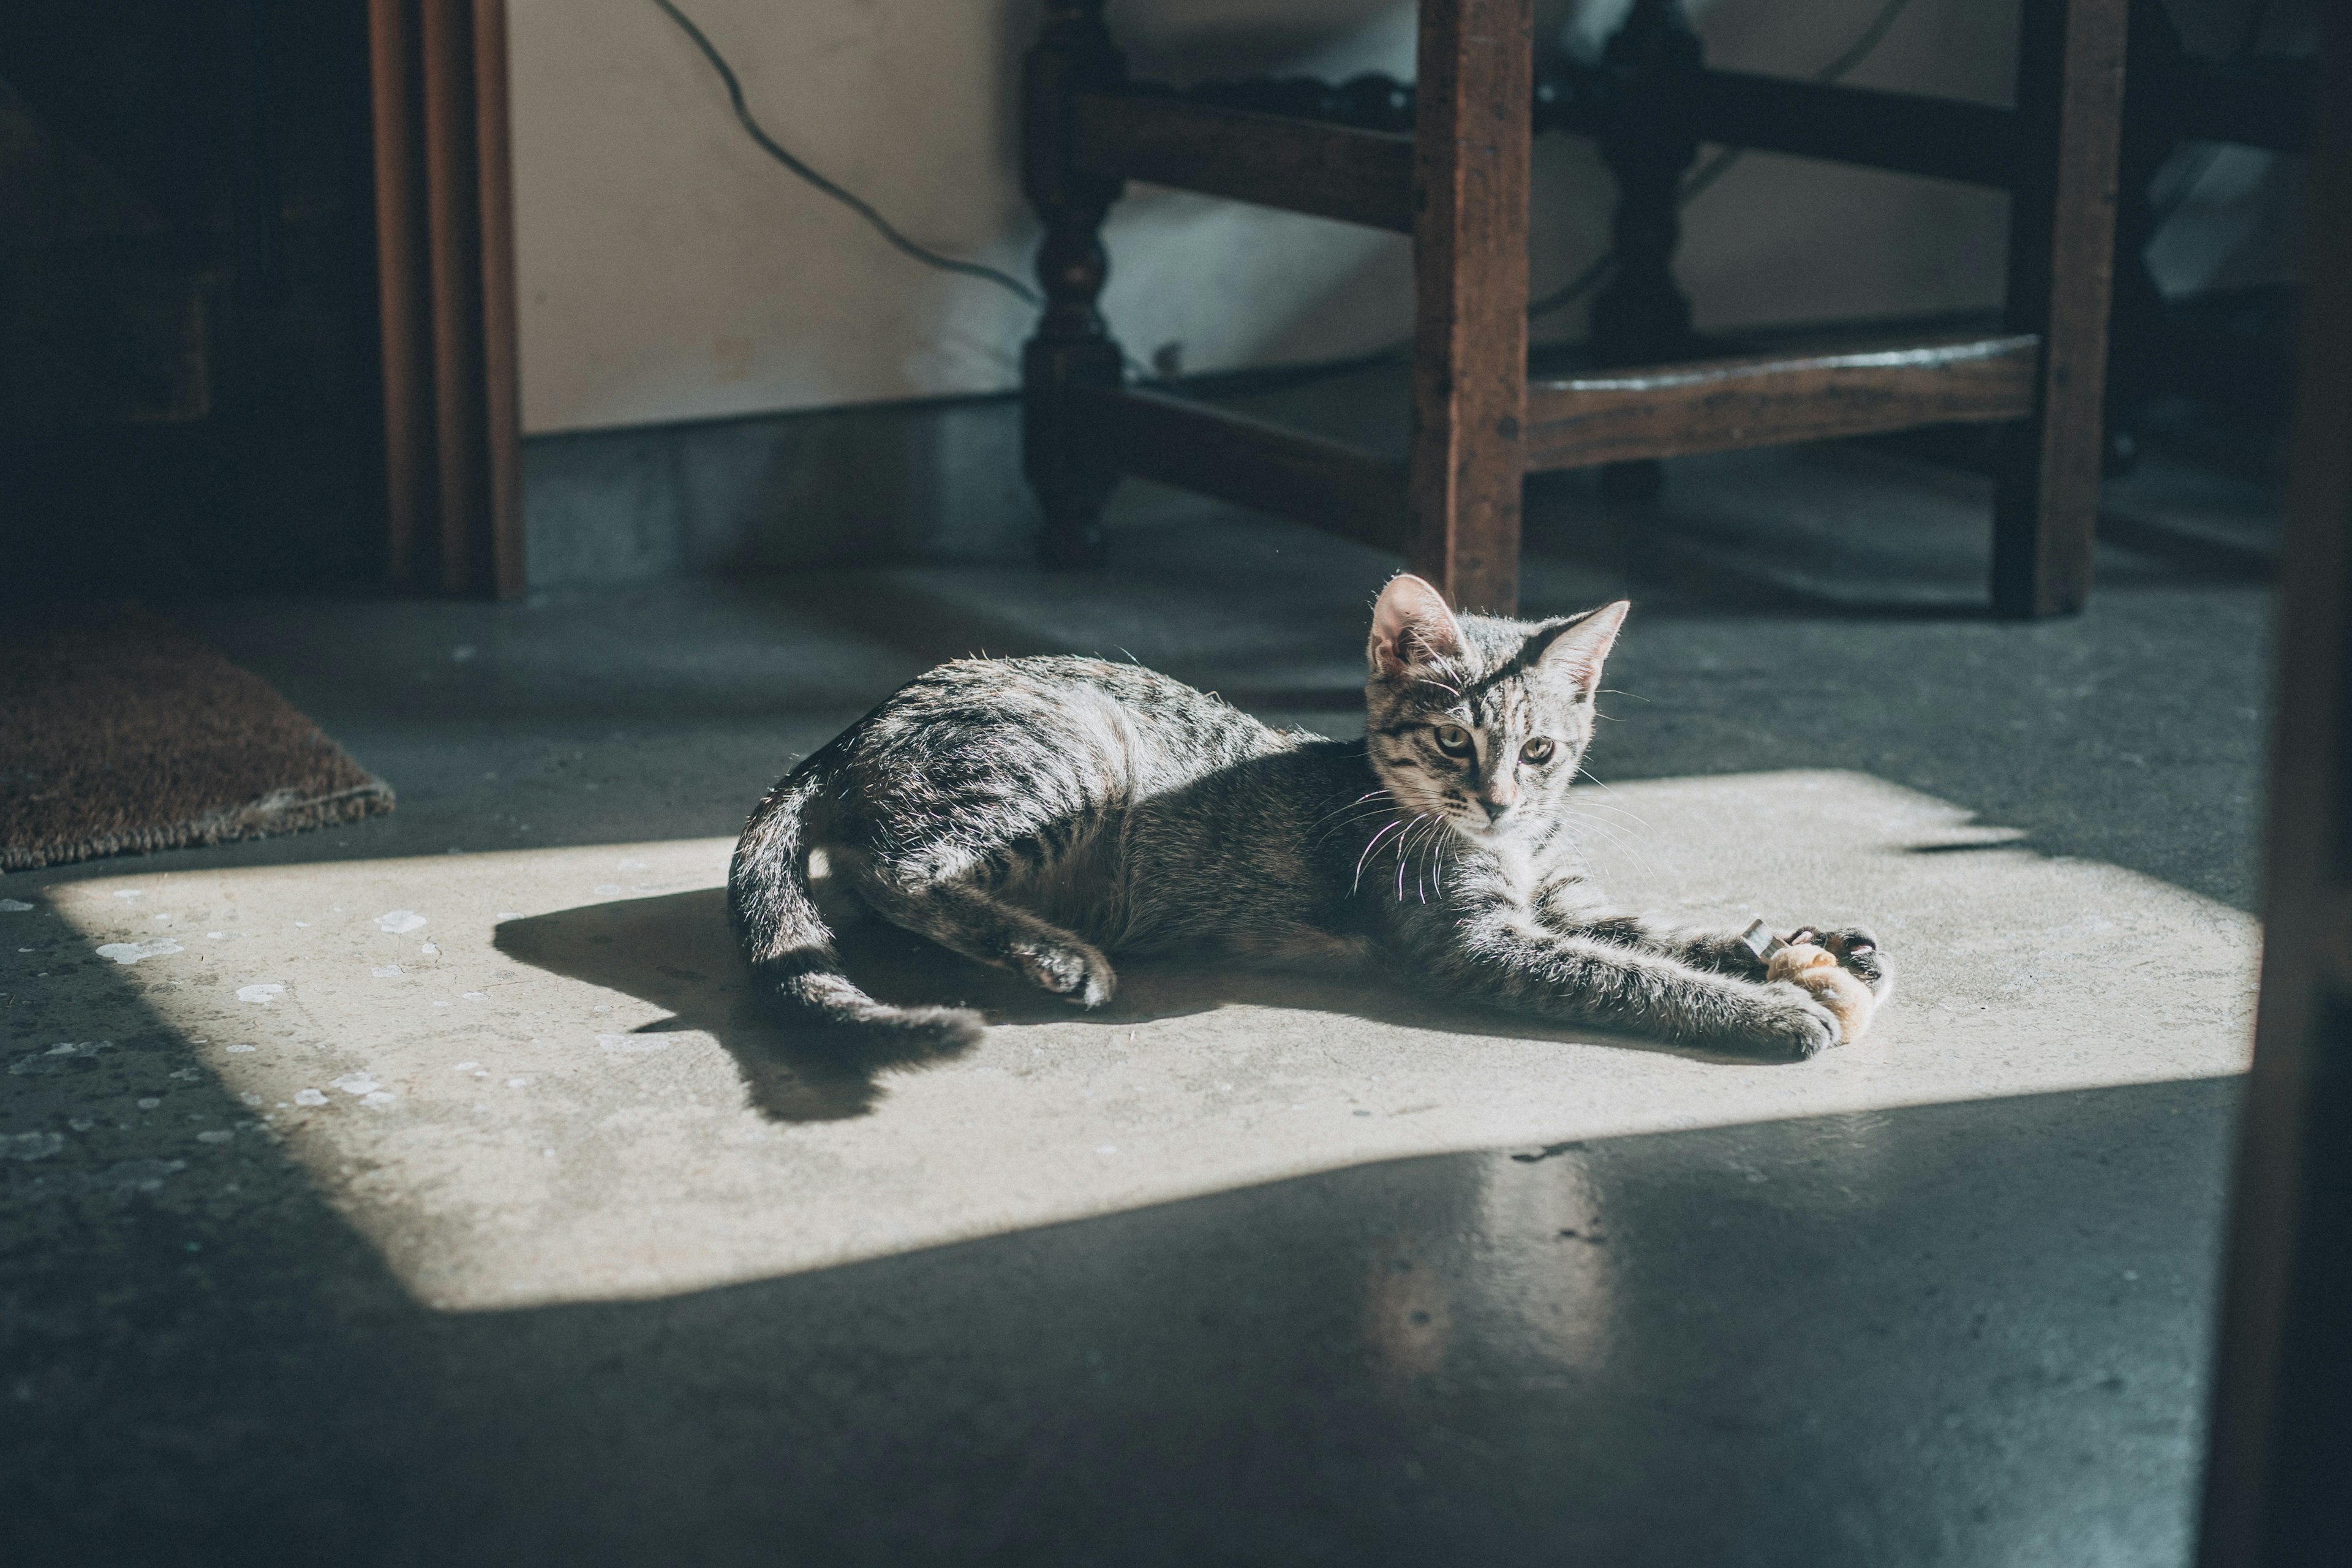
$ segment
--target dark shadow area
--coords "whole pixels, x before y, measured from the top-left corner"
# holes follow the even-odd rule
[[[619,900],[501,922],[494,935],[498,951],[539,969],[651,1002],[671,1015],[637,1033],[709,1032],[733,1058],[750,1101],[770,1119],[788,1122],[832,1121],[868,1114],[882,1099],[877,1074],[945,1058],[890,1053],[891,1041],[864,1033],[781,1026],[763,1009],[738,952],[729,920],[725,889],[715,888],[641,899]],[[982,1006],[1000,1018],[1017,986],[1011,979],[877,924],[845,933],[844,946],[851,971],[870,994],[891,1002],[931,1001]]]
[[[1614,1564],[2187,1562],[2233,1081],[2106,1089],[1591,1142],[1526,1163],[1487,1152],[1400,1160],[675,1299],[446,1315],[417,1308],[297,1167],[152,1016],[131,978],[65,1018],[10,976],[6,1021],[9,1157],[0,1161],[0,1556],[13,1565],[277,1563],[513,1564],[1591,1561]],[[112,1044],[58,1055],[63,1036]]]
[[[268,590],[363,590],[380,582],[385,537],[366,21],[363,8],[270,0],[187,6],[164,0],[15,0],[0,11],[0,226],[9,238],[7,289],[0,335],[0,603],[138,595],[152,603]]]
[[[652,1003],[671,1015],[638,1033],[706,1032],[731,1056],[751,1103],[772,1120],[792,1123],[838,1121],[870,1113],[884,1099],[879,1075],[952,1059],[932,1052],[912,1056],[866,1031],[782,1026],[764,1012],[736,949],[723,888],[620,900],[503,921],[496,930],[499,952],[544,971]],[[1116,960],[1121,984],[1113,1001],[1089,1011],[877,919],[835,932],[845,972],[868,994],[892,1005],[974,1006],[992,1024],[1076,1023],[1109,1029],[1244,1005],[1340,1014],[1379,1022],[1515,1039],[1553,1039],[1584,1049],[1627,1049],[1664,1053],[1721,1065],[1783,1070],[1787,1067],[1449,1005],[1370,976],[1346,977],[1238,969],[1166,959]]]

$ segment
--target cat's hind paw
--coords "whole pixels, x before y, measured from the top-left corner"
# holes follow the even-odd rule
[[[1020,942],[1011,948],[1009,955],[1015,967],[1042,989],[1065,996],[1091,1009],[1109,1001],[1116,990],[1117,975],[1109,962],[1099,951],[1083,942],[1072,942],[1066,944]]]

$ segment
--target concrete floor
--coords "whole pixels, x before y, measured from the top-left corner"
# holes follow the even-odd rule
[[[8,878],[0,919],[0,1557],[12,1562],[1454,1561],[1499,1551],[1616,1563],[2158,1563],[2187,1561],[2228,1135],[2252,980],[2252,859],[2268,595],[2261,585],[2110,550],[2087,616],[2021,627],[1969,613],[1984,549],[1979,488],[1890,458],[1836,450],[1683,464],[1659,519],[1620,519],[1573,483],[1540,496],[1528,596],[1538,613],[1632,591],[1639,607],[1612,668],[1593,851],[1631,901],[1670,910],[1869,918],[1907,963],[1904,992],[1869,1042],[1803,1068],[1759,1068],[1434,1011],[1392,994],[1171,971],[1136,974],[1112,1016],[1075,1020],[901,946],[866,955],[892,984],[986,1000],[1006,1025],[972,1056],[928,1069],[855,1071],[797,1058],[744,1012],[710,892],[743,812],[788,763],[933,661],[974,650],[1129,652],[1276,718],[1346,733],[1355,715],[1365,605],[1392,563],[1376,553],[1139,487],[1100,574],[914,567],[497,606],[262,602],[184,607],[185,623],[268,678],[402,794],[397,814],[341,832]],[[124,966],[94,946],[163,932],[183,950]],[[2252,515],[2260,501],[2209,476],[2198,504]]]

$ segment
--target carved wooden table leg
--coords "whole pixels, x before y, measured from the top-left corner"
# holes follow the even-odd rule
[[[1097,564],[1104,555],[1100,516],[1118,476],[1087,457],[1071,437],[1066,391],[1077,386],[1118,386],[1123,357],[1097,305],[1108,268],[1098,230],[1122,183],[1077,169],[1072,154],[1072,98],[1081,90],[1117,89],[1125,79],[1124,63],[1101,21],[1105,0],[1047,0],[1042,35],[1024,63],[1023,186],[1045,227],[1035,270],[1046,301],[1036,331],[1024,347],[1024,469],[1044,515],[1041,556],[1049,566]]]
[[[1509,615],[1517,605],[1527,367],[1527,244],[1532,111],[1532,0],[1422,0],[1419,26],[1416,144],[1414,432],[1410,480],[1414,534],[1410,563],[1461,607]]]
[[[1680,185],[1698,150],[1686,107],[1701,65],[1701,47],[1678,0],[1637,0],[1604,50],[1602,68],[1623,82],[1623,102],[1600,142],[1600,153],[1613,174],[1619,193],[1613,218],[1614,275],[1592,303],[1590,342],[1596,364],[1604,368],[1643,365],[1691,357],[1698,352],[1691,331],[1691,307],[1674,277],[1673,261],[1679,240]],[[1655,459],[1609,464],[1601,475],[1605,491],[1617,499],[1643,500],[1657,493],[1663,472]]]
[[[2011,206],[2007,312],[2011,330],[2040,333],[2043,350],[2033,418],[2002,429],[1996,461],[1992,597],[1997,613],[2024,618],[2080,610],[2090,588],[2105,438],[2102,412],[2126,51],[2127,0],[2026,0],[2021,26],[2018,103],[2022,124],[2020,167]]]

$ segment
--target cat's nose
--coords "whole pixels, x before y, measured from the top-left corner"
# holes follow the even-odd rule
[[[1482,796],[1479,801],[1490,823],[1500,822],[1513,808],[1514,803],[1508,800],[1498,801]]]

